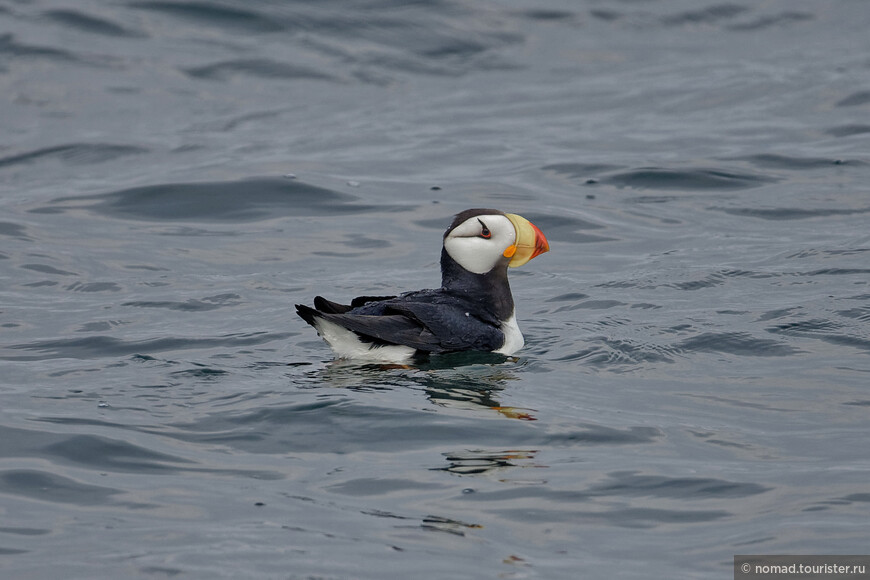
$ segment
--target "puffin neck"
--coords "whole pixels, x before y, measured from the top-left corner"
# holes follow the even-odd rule
[[[514,313],[514,304],[507,276],[507,258],[490,271],[484,274],[476,274],[462,268],[449,254],[446,249],[442,249],[441,261],[442,279],[442,288],[453,294],[472,300],[482,309],[494,315],[498,320],[505,321]]]

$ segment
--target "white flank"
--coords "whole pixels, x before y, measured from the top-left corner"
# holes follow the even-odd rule
[[[335,323],[316,317],[315,321],[317,330],[320,335],[330,346],[338,358],[345,359],[374,361],[392,363],[405,363],[410,361],[416,351],[414,348],[398,345],[379,346],[364,342],[353,332]]]
[[[524,339],[516,320],[515,310],[508,319],[501,324],[501,329],[505,337],[504,346],[493,352],[506,355],[512,355],[524,346]]]

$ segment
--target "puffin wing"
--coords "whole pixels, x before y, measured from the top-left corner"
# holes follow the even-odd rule
[[[363,297],[353,300],[357,305],[346,306],[317,297],[315,301],[316,309],[301,305],[296,306],[298,314],[311,325],[317,327],[317,319],[328,321],[356,334],[362,340],[375,346],[392,345],[403,345],[422,351],[433,353],[473,350],[478,351],[495,351],[503,346],[505,338],[497,320],[493,318],[484,319],[471,314],[472,305],[452,297],[445,297],[440,291],[421,291],[397,297]]]
[[[473,315],[460,305],[426,302],[397,301],[388,303],[387,311],[401,314],[425,328],[432,342],[436,342],[441,352],[470,350],[483,351],[495,351],[504,344],[504,335],[498,327]]]
[[[310,324],[316,326],[315,318],[319,318],[338,325],[356,334],[363,340],[376,346],[391,345],[402,345],[428,352],[440,353],[446,350],[440,346],[438,338],[423,325],[414,319],[400,313],[382,314],[330,313],[315,310],[301,305],[297,305],[297,312]]]

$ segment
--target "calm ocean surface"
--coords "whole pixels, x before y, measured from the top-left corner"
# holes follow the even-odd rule
[[[424,579],[731,578],[733,554],[868,554],[870,547],[870,21],[867,0],[533,0],[329,1],[237,0],[0,0],[0,574],[5,579]],[[292,310],[318,293],[336,300],[438,286],[441,235],[454,212],[480,206],[520,213],[546,232],[552,251],[510,274],[527,345],[517,358],[437,357],[413,369],[332,363],[330,350]]]

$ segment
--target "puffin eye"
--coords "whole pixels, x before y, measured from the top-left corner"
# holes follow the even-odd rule
[[[485,239],[490,239],[492,234],[485,224],[482,220],[478,219],[479,223],[481,224],[482,228],[480,235],[480,237],[484,238]]]

